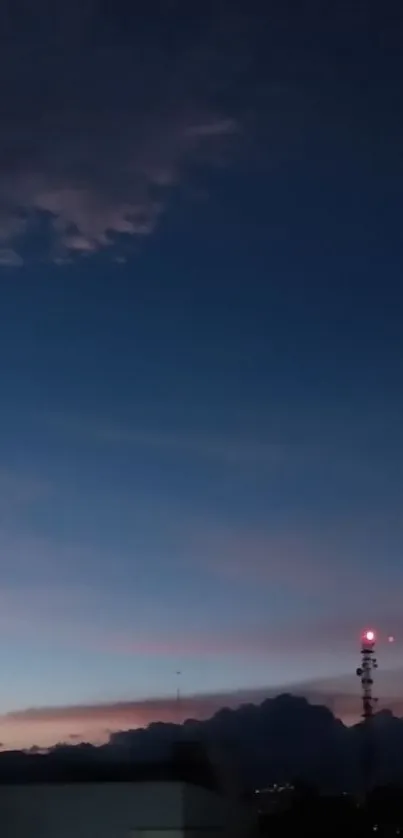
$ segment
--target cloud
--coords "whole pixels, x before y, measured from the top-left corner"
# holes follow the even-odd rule
[[[33,744],[48,748],[59,741],[66,741],[80,729],[83,741],[88,741],[97,744],[107,741],[111,733],[124,729],[144,727],[154,722],[177,722],[183,718],[207,719],[223,706],[236,707],[245,702],[260,702],[269,695],[274,695],[277,691],[265,688],[253,689],[182,697],[178,715],[178,708],[175,696],[108,703],[98,703],[67,706],[27,708],[0,716],[0,726],[1,736],[7,748],[18,747],[28,747]]]
[[[14,503],[28,503],[36,500],[48,494],[51,489],[51,483],[46,479],[41,477],[18,473],[5,469],[0,469],[0,499],[7,498]]]
[[[358,51],[367,46],[361,19],[343,15],[338,8],[325,13],[313,3],[302,19],[295,3],[284,18],[283,4],[219,0],[215,3],[195,2],[190,13],[187,0],[140,0],[135,5],[119,0],[108,4],[93,0],[72,0],[67,4],[36,0],[34,17],[22,0],[3,0],[0,10],[0,77],[3,81],[0,99],[0,239],[5,250],[21,254],[29,232],[45,233],[52,257],[63,265],[67,254],[89,254],[112,246],[122,234],[131,239],[151,233],[165,210],[170,189],[184,181],[192,164],[227,158],[228,139],[240,134],[248,140],[251,164],[267,174],[280,161],[298,158],[319,147],[322,161],[327,150],[333,160],[336,144],[342,154],[355,155],[356,165],[367,165],[368,155],[362,154],[363,142],[371,135],[371,156],[381,160],[399,148],[395,108],[384,107],[389,100],[376,76],[371,97],[362,95],[362,80],[347,46],[352,36]],[[346,66],[342,75],[334,73],[336,30],[345,44]],[[377,131],[380,102],[385,131]],[[295,44],[295,32],[302,32],[300,47]],[[310,36],[313,29],[319,34],[314,42]]]
[[[284,692],[305,697],[309,702],[326,706],[347,724],[355,724],[360,718],[360,695],[353,673],[342,677],[315,680],[274,687],[258,686],[245,689],[182,696],[179,707],[175,696],[152,697],[140,700],[47,707],[27,708],[0,716],[0,729],[4,747],[28,747],[34,743],[41,747],[49,747],[60,741],[87,741],[96,744],[108,741],[113,732],[144,727],[156,722],[175,723],[189,718],[200,720],[208,719],[223,707],[236,708],[244,704],[259,704],[266,699]],[[382,673],[380,680],[382,699],[379,709],[389,708],[398,715],[403,715],[403,671],[399,669]]]
[[[334,419],[323,422],[320,429],[305,429],[304,436],[297,441],[289,433],[290,429],[278,428],[272,438],[251,428],[240,433],[229,428],[226,433],[211,432],[193,427],[177,427],[172,430],[161,430],[155,423],[148,426],[86,414],[72,414],[48,411],[36,413],[36,422],[72,439],[84,439],[89,443],[104,444],[104,450],[121,447],[163,455],[167,457],[183,455],[196,461],[237,468],[254,476],[257,468],[260,474],[284,475],[296,477],[300,480],[308,478],[319,482],[324,498],[332,491],[330,481],[341,481],[350,494],[352,482],[365,494],[365,490],[372,486],[376,489],[384,476],[384,461],[387,454],[381,440],[370,430],[366,435],[359,418],[349,429],[349,438],[345,439],[344,426]],[[380,454],[374,454],[374,444]],[[351,512],[351,506],[347,506],[347,512]]]
[[[199,459],[218,461],[229,465],[260,466],[275,466],[290,462],[290,456],[294,453],[298,458],[298,449],[294,452],[291,446],[254,441],[249,438],[227,436],[223,437],[211,435],[182,433],[149,432],[138,429],[127,429],[110,425],[104,425],[100,424],[92,429],[93,436],[103,442],[128,445],[168,452],[190,454]]]
[[[21,256],[14,250],[10,248],[2,247],[0,250],[0,267],[19,267],[23,265],[23,260]]]
[[[228,134],[237,133],[239,130],[239,125],[232,119],[225,119],[221,120],[213,121],[204,124],[194,125],[190,126],[187,130],[187,135],[191,137],[212,137],[217,136],[219,137]]]
[[[353,560],[357,548],[353,543],[352,552],[332,541],[331,533],[301,532],[261,531],[239,522],[226,526],[209,516],[195,515],[164,501],[161,514],[153,497],[150,509],[132,499],[129,509],[135,509],[131,520],[159,530],[158,544],[170,545],[163,569],[190,583],[189,598],[178,615],[174,597],[155,598],[153,569],[161,573],[159,546],[155,565],[143,553],[147,539],[111,556],[110,550],[73,542],[68,543],[0,528],[1,583],[0,588],[0,625],[3,636],[29,639],[30,645],[39,648],[71,649],[113,657],[159,657],[175,660],[179,656],[203,661],[232,660],[271,660],[275,669],[286,660],[295,661],[302,653],[306,659],[307,673],[318,671],[318,656],[321,668],[329,647],[333,654],[348,655],[369,620],[384,635],[403,636],[399,597],[400,585],[398,568],[384,579],[377,562],[369,565]],[[15,504],[17,525],[20,530],[20,505],[35,502],[44,489],[28,479],[22,483],[11,475],[0,473],[0,509],[8,523]],[[212,621],[198,604],[199,584],[207,584],[219,609]],[[127,567],[135,564],[139,587],[130,600],[127,594]],[[365,574],[365,599],[356,601]],[[365,542],[359,549],[366,557]],[[344,609],[340,618],[340,602]]]
[[[69,706],[29,708],[0,716],[0,727],[1,735],[7,748],[28,747],[33,744],[48,748],[59,741],[66,741],[72,737],[76,738],[78,728],[81,732],[81,740],[96,743],[107,741],[111,733],[124,729],[142,727],[156,721],[178,722],[178,708],[175,696],[167,696],[160,698],[152,698],[140,700]],[[200,696],[189,696],[182,699],[180,712],[186,717],[202,719],[208,718],[224,704],[236,707],[244,700],[259,700],[265,691],[261,690],[239,692],[239,694],[222,693]]]
[[[10,248],[0,248],[0,266],[7,267],[18,267],[22,266],[23,260],[21,256],[14,250]]]
[[[205,160],[215,144],[237,132],[237,123],[231,114],[223,113],[214,94],[217,78],[212,79],[209,67],[218,47],[212,45],[210,17],[199,16],[199,26],[189,31],[185,6],[181,3],[171,4],[171,20],[157,2],[130,13],[126,4],[117,3],[107,11],[96,3],[85,3],[85,14],[78,0],[72,1],[69,15],[60,5],[38,0],[34,22],[26,8],[4,15],[0,56],[0,76],[7,81],[0,99],[1,136],[0,141],[0,264],[18,265],[26,233],[46,231],[53,258],[60,262],[67,254],[90,253],[112,246],[118,236],[144,236],[153,231],[166,205],[167,191],[180,182],[188,166],[202,153]],[[170,41],[169,32],[177,31],[174,48]]]
[[[77,650],[88,655],[103,655],[105,659],[122,658],[164,659],[171,660],[173,668],[177,659],[203,662],[203,667],[214,660],[237,661],[242,660],[271,663],[274,672],[285,660],[297,662],[300,657],[304,656],[307,674],[323,668],[325,660],[349,659],[355,647],[358,653],[360,633],[366,624],[363,609],[352,610],[341,619],[333,608],[326,616],[292,618],[292,612],[286,620],[264,615],[257,618],[238,616],[214,626],[187,618],[178,626],[177,622],[159,614],[160,628],[152,629],[145,623],[140,604],[140,613],[133,617],[115,615],[108,621],[104,620],[110,605],[107,594],[98,592],[96,586],[46,585],[20,584],[16,586],[4,585],[0,588],[0,626],[3,637],[9,639],[24,638],[32,647]],[[403,623],[398,609],[372,612],[372,622],[378,633],[384,659],[392,665],[399,656],[399,638],[403,636]],[[391,648],[385,641],[391,632],[398,640]],[[10,555],[15,569],[20,566],[14,562],[15,554]],[[146,605],[147,614],[151,606]]]
[[[321,454],[320,447],[313,445],[296,445],[256,438],[249,435],[238,435],[229,433],[224,435],[184,430],[178,430],[174,432],[153,430],[90,417],[49,413],[38,416],[39,421],[64,434],[84,438],[88,441],[107,444],[111,446],[123,446],[175,455],[182,454],[206,461],[217,461],[220,465],[267,468],[295,467],[298,463],[304,463]]]
[[[51,482],[39,476],[31,475],[0,468],[0,527],[5,526],[9,527],[16,523],[19,529],[21,525],[21,513],[32,509],[38,504],[50,497],[53,488]],[[6,551],[10,545],[10,541],[0,528],[0,550]]]

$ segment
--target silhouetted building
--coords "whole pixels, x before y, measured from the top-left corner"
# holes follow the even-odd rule
[[[61,765],[52,776],[48,767],[40,773],[38,760],[32,761],[32,772],[26,771],[24,777],[11,776],[0,783],[0,814],[3,838],[27,838],[28,834],[40,838],[150,838],[235,838],[246,838],[253,831],[252,808],[223,782],[223,774],[197,745],[187,744],[175,749],[172,760],[163,763],[138,765],[128,764],[119,766],[108,763],[93,765]]]

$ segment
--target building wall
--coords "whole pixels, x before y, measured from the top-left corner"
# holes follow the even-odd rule
[[[80,784],[76,783],[67,785],[49,784],[13,786],[0,786],[0,818],[2,838],[128,838],[134,830],[152,830],[156,832],[169,829],[181,833],[183,825],[182,789],[178,783],[90,783]]]
[[[219,794],[194,786],[189,785],[184,788],[184,822],[190,830],[193,826],[198,830],[208,830],[210,834],[227,834],[234,838],[238,835],[246,835],[249,831],[252,818],[252,808],[230,795]]]
[[[214,792],[195,786],[189,785],[184,787],[183,792],[183,819],[185,824],[189,827],[193,827],[199,829],[219,830],[225,827],[228,817],[228,804],[225,797]]]
[[[248,832],[244,809],[237,807],[231,799],[195,786],[172,782],[117,783],[109,783],[14,785],[0,785],[0,828],[1,838],[204,838],[220,838]]]

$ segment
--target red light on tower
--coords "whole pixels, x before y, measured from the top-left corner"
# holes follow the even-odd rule
[[[370,630],[365,631],[363,635],[363,640],[367,642],[372,644],[375,643],[376,636],[374,631],[370,629]]]

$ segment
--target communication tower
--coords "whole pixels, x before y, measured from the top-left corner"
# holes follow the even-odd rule
[[[363,789],[364,801],[373,785],[375,762],[375,747],[373,719],[377,701],[373,694],[374,672],[378,665],[375,655],[376,633],[370,629],[363,633],[361,639],[361,666],[357,668],[356,673],[361,681],[361,693],[363,725],[361,731],[361,758]]]
[[[361,666],[357,668],[356,673],[361,680],[361,685],[362,715],[364,721],[369,721],[372,717],[374,713],[378,699],[373,696],[374,671],[378,666],[375,654],[376,633],[372,630],[368,630],[363,633],[361,640]]]

